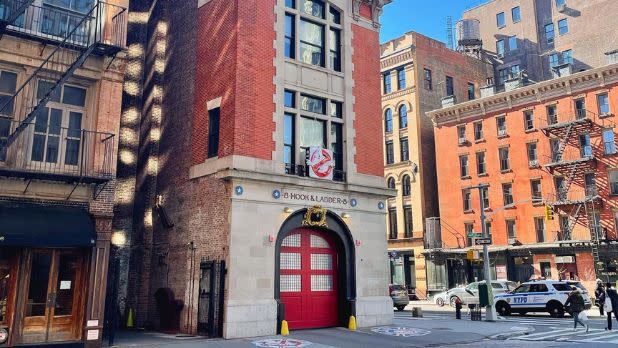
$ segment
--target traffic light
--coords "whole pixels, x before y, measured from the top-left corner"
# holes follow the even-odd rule
[[[546,205],[545,208],[545,219],[548,220],[554,220],[554,211],[552,206]]]

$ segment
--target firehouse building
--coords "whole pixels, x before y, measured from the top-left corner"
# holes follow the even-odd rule
[[[141,142],[137,163],[143,163],[138,172],[135,190],[134,217],[126,306],[135,316],[136,326],[230,338],[277,334],[282,320],[288,321],[290,329],[347,326],[350,316],[355,316],[359,326],[389,324],[393,316],[392,300],[388,296],[388,264],[384,234],[385,200],[391,193],[383,184],[380,105],[379,18],[385,0],[210,0],[157,3],[149,14],[144,69]],[[159,66],[155,56],[164,49],[166,59]]]

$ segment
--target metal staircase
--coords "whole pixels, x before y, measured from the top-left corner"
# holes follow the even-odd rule
[[[25,36],[29,39],[43,41],[45,45],[42,51],[42,55],[48,52],[47,56],[10,98],[0,105],[0,114],[13,114],[18,124],[6,138],[0,140],[0,156],[6,153],[10,147],[32,123],[39,112],[43,110],[49,101],[58,99],[62,87],[86,61],[91,55],[108,56],[113,57],[125,47],[127,13],[126,9],[97,0],[87,12],[78,14],[60,9],[36,6],[29,6],[33,1],[15,0],[0,0],[0,5],[8,2],[8,8],[14,8],[22,11],[21,13],[15,12],[8,17],[7,24],[0,28],[2,34],[6,33],[21,36]],[[34,16],[45,17],[38,21],[30,19],[29,28],[25,22],[23,26],[13,27],[11,19],[19,17],[23,13]],[[64,18],[69,24],[62,22],[49,24],[49,18]],[[15,105],[19,105],[18,110],[7,110]]]

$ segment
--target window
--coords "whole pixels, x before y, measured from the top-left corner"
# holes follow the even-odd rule
[[[10,72],[2,71],[0,74],[0,107],[6,103],[4,109],[0,110],[0,143],[8,138],[11,130],[12,119],[14,111],[14,101],[12,98],[16,88],[17,78],[17,74]],[[3,146],[0,146],[0,162],[6,161],[6,153],[3,154]]]
[[[305,13],[313,16],[318,17],[323,19],[325,14],[325,5],[323,1],[319,0],[303,0],[304,3],[301,9]]]
[[[468,100],[474,100],[475,98],[475,87],[474,83],[468,83],[467,88]]]
[[[405,89],[406,87],[406,81],[405,68],[403,67],[401,67],[397,69],[398,83],[398,90]]]
[[[598,193],[596,186],[596,178],[595,173],[586,173],[584,176],[585,191],[587,197],[591,197],[597,195]]]
[[[516,221],[514,220],[506,220],[507,234],[509,239],[513,239],[516,238]]]
[[[301,152],[305,153],[311,147],[326,147],[326,121],[319,119],[304,117],[300,117],[300,144]]]
[[[542,217],[535,217],[534,220],[535,229],[537,238],[537,242],[545,242],[545,227],[544,218]]]
[[[579,136],[581,157],[592,157],[593,155],[593,148],[592,150],[590,135],[588,134],[580,134]]]
[[[556,4],[556,7],[560,7],[565,5],[566,1],[565,3],[566,0],[555,0]]]
[[[482,122],[477,122],[475,123],[474,124],[474,136],[476,141],[481,140],[484,138],[483,130],[483,126]]]
[[[527,150],[529,165],[531,167],[536,167],[538,164],[538,158],[537,143],[528,143],[527,146]]]
[[[613,129],[605,129],[603,132],[603,137],[605,154],[615,154],[616,152],[616,147],[614,137],[614,133]]]
[[[514,203],[513,194],[513,189],[512,184],[508,183],[509,184],[502,184],[503,198],[504,202],[504,206],[509,206],[513,204]]]
[[[615,171],[610,171],[608,174],[609,178],[610,190],[610,194],[613,195],[618,195],[618,171],[614,170]]]
[[[339,11],[331,5],[329,11],[329,18],[333,23],[337,24],[341,24],[341,15]]]
[[[410,206],[404,206],[404,212],[405,238],[411,238],[413,233],[413,226],[412,211],[412,207]]]
[[[209,115],[208,136],[208,158],[210,158],[218,156],[219,140],[219,128],[220,118],[220,108],[216,108],[208,111]]]
[[[555,138],[551,139],[550,140],[550,148],[551,158],[552,162],[557,162],[561,160],[561,157],[559,152],[560,144],[560,140]]]
[[[554,54],[549,55],[549,64],[550,68],[554,68],[559,65],[560,65],[559,56],[557,53],[552,53]]]
[[[586,110],[585,99],[581,98],[583,99],[579,99],[575,100],[575,105],[576,117],[577,119],[581,119],[586,117]]]
[[[532,284],[531,283],[529,292],[534,293],[541,293],[548,292],[548,289],[546,285],[544,284]],[[551,274],[548,276],[551,277]]]
[[[545,25],[545,33],[546,39],[548,44],[552,44],[554,41],[554,27],[553,23],[550,23]]]
[[[397,228],[397,216],[396,209],[392,208],[388,210],[389,224],[389,238],[392,239],[397,239],[397,233],[398,235]]]
[[[463,191],[462,189],[463,207],[464,212],[472,211],[472,205],[471,194],[471,190],[469,189],[464,189]]]
[[[389,177],[391,178],[388,178],[387,183],[387,187],[390,189],[395,189],[395,179],[393,177]]]
[[[391,79],[391,75],[390,70],[389,72],[383,73],[383,80],[384,90],[384,94],[387,94],[392,92]]]
[[[301,94],[301,110],[314,113],[326,115],[326,103],[325,99],[315,97],[303,94]]]
[[[500,170],[502,171],[506,171],[510,170],[509,152],[509,148],[508,147],[504,147],[499,149]]]
[[[467,246],[472,246],[473,244],[473,237],[470,236],[474,233],[473,224],[471,223],[465,223],[464,225],[464,229],[466,233],[467,241]]]
[[[499,137],[504,136],[507,134],[506,121],[505,117],[503,116],[496,118],[497,134]]]
[[[569,50],[562,51],[562,59],[564,64],[573,64],[572,50],[569,49]]]
[[[510,70],[508,69],[500,69],[498,72],[498,84],[500,85],[504,85],[505,81],[509,79]]]
[[[295,163],[295,123],[295,118],[293,114],[286,113],[284,116],[284,163],[289,166],[293,166]]]
[[[525,130],[529,131],[534,129],[534,115],[532,110],[526,110],[528,111],[524,111],[524,124]]]
[[[485,152],[478,152],[476,153],[477,169],[477,174],[480,175],[486,174],[486,173]]]
[[[339,72],[341,72],[341,37],[340,30],[331,28],[329,32],[330,35],[329,40],[329,52],[330,54],[329,59],[330,63],[329,65],[332,70]]]
[[[342,118],[343,116],[343,104],[340,102],[335,101],[331,101],[330,106],[330,116],[333,117],[338,118]]]
[[[409,138],[402,138],[400,139],[401,155],[401,161],[408,161],[409,159],[408,139]]]
[[[505,52],[505,43],[503,39],[501,39],[496,41],[496,52],[498,56],[499,57],[503,57]]]
[[[516,64],[517,65],[512,65],[510,68],[510,78],[519,78],[520,76],[520,66]]]
[[[460,177],[464,178],[469,177],[470,173],[469,172],[469,162],[468,155],[461,155],[460,157],[459,155],[460,169]]]
[[[509,50],[510,51],[514,51],[518,49],[517,38],[516,36],[510,36],[508,40]]]
[[[393,142],[391,141],[387,141],[386,144],[386,160],[387,164],[393,164],[394,162],[394,153]]]
[[[464,125],[459,125],[457,128],[458,140],[460,144],[461,144],[465,143],[466,139],[466,126]]]
[[[492,233],[492,228],[491,230],[492,225],[490,221],[486,221],[485,223],[485,227],[486,235],[490,237],[491,237]]]
[[[330,149],[333,153],[334,165],[335,170],[339,171],[343,170],[344,157],[343,150],[343,124],[339,123],[331,122],[330,145]]]
[[[548,125],[552,125],[557,123],[558,121],[557,116],[557,112],[556,105],[550,105],[546,107],[546,109]]]
[[[324,67],[324,26],[301,18],[300,21],[300,60],[305,63]]]
[[[286,14],[285,19],[285,57],[293,59],[295,58],[295,40],[296,42],[295,33],[295,16],[290,14]]]
[[[541,203],[543,199],[542,197],[541,186],[541,180],[539,179],[534,179],[530,181],[531,185],[531,194],[532,202],[535,203]]]
[[[294,9],[295,7],[295,0],[286,0],[285,3],[285,5],[286,7]]]
[[[560,35],[564,35],[568,33],[568,22],[566,18],[558,21],[558,25],[559,33]]]
[[[402,195],[405,197],[409,197],[411,194],[411,180],[409,175],[404,175],[402,182]]]
[[[496,15],[497,25],[497,27],[500,28],[504,27],[506,23],[505,16],[504,12],[501,12]]]
[[[399,109],[399,127],[400,129],[407,128],[408,124],[407,112],[407,108],[405,105],[401,105]]]
[[[284,95],[284,105],[285,107],[294,108],[296,107],[295,98],[295,92],[287,90],[285,90]]]
[[[393,130],[393,114],[391,109],[387,109],[385,113],[385,130],[387,133],[391,133]]]
[[[513,8],[512,8],[511,12],[512,16],[512,19],[513,23],[516,23],[520,21],[521,20],[521,16],[520,7],[518,6]]]
[[[432,74],[431,70],[427,69],[424,69],[424,88],[427,90],[431,90],[433,89],[432,82]]]
[[[446,86],[446,96],[453,96],[454,94],[454,85],[453,78],[449,76],[446,76],[445,80]]]
[[[610,111],[608,95],[607,93],[605,93],[597,95],[597,99],[598,111],[599,115],[609,115]]]

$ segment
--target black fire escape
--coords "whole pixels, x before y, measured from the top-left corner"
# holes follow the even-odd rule
[[[0,176],[23,178],[29,180],[36,179],[102,185],[113,178],[115,135],[83,129],[62,128],[57,126],[39,124],[38,115],[46,117],[48,102],[58,100],[63,86],[88,59],[93,56],[104,57],[104,66],[109,67],[118,53],[125,49],[125,43],[128,13],[125,8],[95,0],[78,5],[74,4],[75,8],[63,8],[44,1],[38,6],[31,0],[0,0],[0,37],[9,40],[8,36],[40,43],[39,53],[41,64],[21,80],[24,83],[18,84],[12,95],[0,98]],[[36,132],[52,135],[66,144],[66,155],[54,155],[58,160],[33,161],[30,153]]]
[[[549,242],[557,242],[562,246],[589,245],[595,262],[599,261],[598,245],[605,237],[600,224],[597,211],[603,205],[596,183],[594,174],[598,161],[599,150],[594,148],[593,139],[602,138],[602,130],[607,127],[610,121],[602,119],[590,111],[581,108],[574,111],[571,115],[559,116],[555,113],[549,113],[546,122],[541,128],[544,134],[550,138],[551,153],[542,165],[554,176],[555,194],[547,197],[546,204],[551,206],[559,219],[560,230],[552,233]],[[583,233],[575,231],[577,225],[585,226],[589,232]]]

